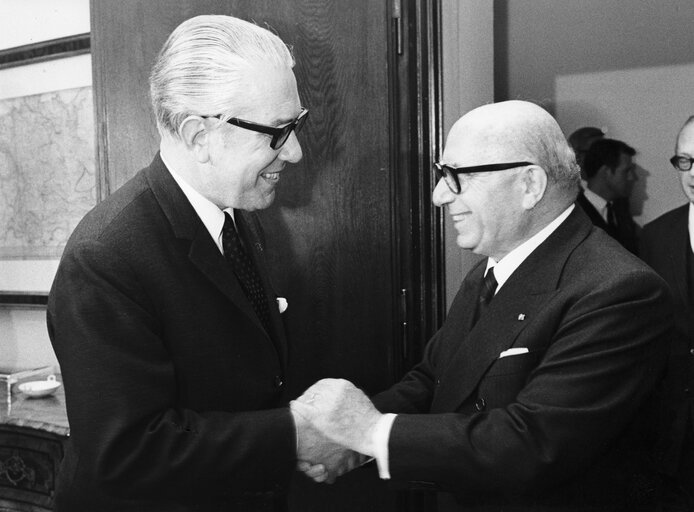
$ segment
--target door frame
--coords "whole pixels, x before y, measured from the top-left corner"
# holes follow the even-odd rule
[[[395,258],[393,265],[397,287],[394,291],[398,311],[394,312],[398,330],[393,339],[399,340],[399,346],[394,347],[393,377],[395,381],[420,360],[425,344],[442,324],[445,313],[444,253],[443,249],[444,227],[442,211],[432,204],[431,197],[436,181],[431,169],[434,161],[441,154],[443,135],[441,41],[441,0],[392,0],[393,15],[391,70],[393,126],[391,148],[392,167],[395,171],[392,202],[394,215],[393,243]]]

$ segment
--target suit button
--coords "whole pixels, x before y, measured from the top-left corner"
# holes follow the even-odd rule
[[[277,388],[279,388],[283,386],[283,380],[281,376],[277,375],[276,375],[273,380],[274,386]]]
[[[474,406],[475,410],[479,412],[483,411],[486,407],[486,400],[483,398],[478,398],[475,403]]]
[[[694,355],[694,347],[693,349],[689,349],[691,350],[689,351],[691,355]]]

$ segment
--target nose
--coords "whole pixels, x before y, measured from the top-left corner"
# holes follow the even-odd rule
[[[433,192],[432,197],[432,201],[435,206],[440,207],[452,202],[455,196],[448,186],[445,182],[443,178],[440,178]]]
[[[636,168],[632,168],[629,173],[628,175],[631,181],[635,182],[638,181],[638,175],[636,171]]]
[[[303,155],[302,151],[301,146],[295,133],[293,131],[287,140],[284,145],[280,148],[279,158],[285,161],[292,163],[297,163],[302,159]]]

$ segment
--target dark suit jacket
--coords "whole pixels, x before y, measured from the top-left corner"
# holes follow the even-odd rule
[[[691,251],[688,228],[688,204],[662,215],[644,227],[641,245],[641,257],[665,279],[671,288],[674,299],[674,307],[676,335],[673,339],[661,398],[663,407],[662,420],[662,434],[659,453],[662,472],[673,476],[679,472],[682,452],[694,453],[694,434],[691,429],[694,424],[694,313],[689,305],[686,252]],[[690,481],[691,488],[694,493],[694,481]],[[685,450],[685,442],[688,442],[689,449]]]
[[[615,201],[615,215],[619,225],[618,229],[614,229],[606,223],[602,216],[585,196],[581,190],[576,201],[588,216],[594,225],[602,229],[618,241],[628,250],[634,254],[638,254],[640,228],[634,221],[629,210],[629,203],[627,199],[619,199]]]
[[[70,439],[57,488],[56,509],[71,512],[86,510],[207,511],[228,510],[231,503],[245,503],[243,510],[253,510],[253,502],[267,502],[269,493],[285,489],[295,466],[295,431],[291,415],[280,399],[287,355],[286,343],[274,293],[265,277],[274,331],[266,334],[235,276],[196,213],[157,155],[151,164],[94,209],[78,225],[67,244],[48,301],[48,329],[63,375],[70,428]],[[261,235],[252,215],[236,212],[240,232],[245,228],[260,275],[266,276]]]
[[[375,397],[374,402],[382,412],[398,412],[389,439],[390,472],[394,481],[433,481],[439,489],[454,493],[460,506],[473,510],[606,510],[632,498],[623,467],[639,470],[633,463],[639,447],[617,450],[640,405],[650,393],[664,360],[665,344],[672,323],[667,287],[655,273],[599,229],[594,228],[579,207],[519,267],[498,292],[474,328],[471,318],[486,263],[480,262],[465,279],[444,324],[428,344],[422,362],[391,389]],[[511,348],[528,348],[528,353],[500,358],[500,353]]]

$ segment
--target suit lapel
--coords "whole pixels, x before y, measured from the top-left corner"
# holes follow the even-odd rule
[[[671,246],[663,249],[669,253],[670,265],[667,271],[671,274],[668,279],[668,282],[676,284],[676,291],[682,304],[688,304],[688,294],[687,290],[688,282],[686,277],[688,274],[686,255],[689,249],[688,214],[688,205],[685,205],[678,214],[676,220],[668,228],[669,232],[665,239],[671,241]]]
[[[251,301],[246,297],[239,281],[210,236],[207,230],[190,203],[173,178],[157,153],[151,165],[146,171],[146,176],[152,191],[169,222],[176,237],[190,242],[189,259],[212,283],[219,290],[230,300],[264,332],[266,332],[252,307]]]
[[[555,289],[539,293],[520,290],[507,282],[490,303],[484,315],[468,333],[463,342],[454,353],[442,375],[439,390],[432,403],[432,412],[440,412],[454,410],[469,397],[491,365],[503,351],[511,348],[522,331],[542,310],[544,305],[554,295]]]
[[[589,233],[592,228],[590,221],[582,210],[576,207],[566,220],[520,265],[494,297],[483,316],[472,329],[464,330],[462,335],[454,336],[454,342],[459,344],[452,353],[446,368],[442,373],[440,385],[432,403],[432,412],[452,411],[457,409],[471,394],[499,354],[512,347],[524,328],[540,315],[544,306],[557,292],[558,283],[565,263],[571,252]],[[464,307],[474,307],[484,267],[472,272],[465,281],[463,292],[472,296],[461,297],[460,307],[452,308],[449,317],[462,315],[473,316]],[[449,318],[446,323],[456,320]]]
[[[193,238],[188,256],[190,260],[215,286],[255,323],[259,329],[264,329],[234,272],[211,240],[209,233],[201,224],[201,229],[198,229]]]

